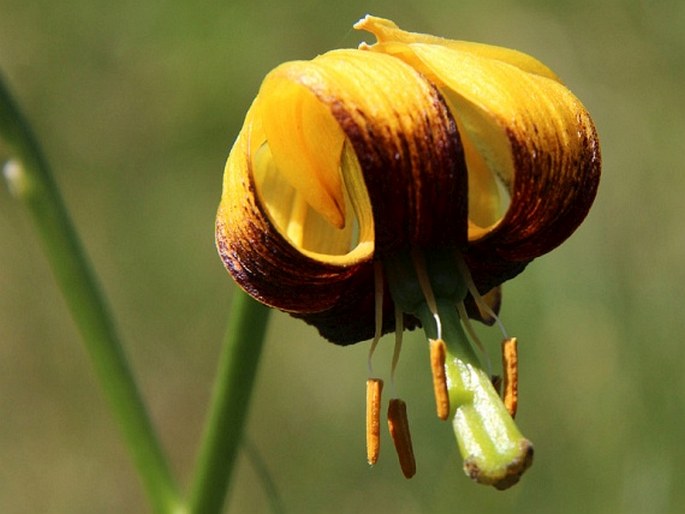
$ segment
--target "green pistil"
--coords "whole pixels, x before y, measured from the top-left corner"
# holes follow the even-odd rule
[[[523,437],[492,384],[491,379],[483,369],[463,329],[455,305],[466,297],[466,287],[463,279],[458,273],[452,251],[441,251],[425,256],[425,263],[406,256],[385,263],[392,297],[402,310],[419,318],[428,338],[435,339],[441,336],[446,344],[446,356],[445,367],[453,427],[461,454],[464,459],[464,470],[471,478],[482,484],[493,485],[499,489],[505,489],[515,484],[532,462],[533,450],[532,444]],[[430,281],[429,287],[435,303],[427,299],[425,292],[426,284],[422,284],[415,270],[415,265],[424,265]],[[442,334],[438,334],[435,309],[440,321]]]
[[[477,482],[494,486],[500,490],[515,484],[532,462],[533,449],[531,443],[523,437],[493,386],[490,378],[480,366],[471,345],[462,328],[458,315],[450,302],[437,300],[442,329],[442,336],[447,348],[446,369],[453,427],[464,463],[465,472]],[[417,314],[426,330],[427,336],[433,339],[436,335],[432,312],[425,306]]]

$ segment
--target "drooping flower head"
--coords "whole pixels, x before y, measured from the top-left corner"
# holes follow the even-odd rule
[[[467,436],[474,427],[469,408],[474,406],[479,423],[494,417],[480,410],[478,396],[485,389],[483,404],[493,403],[493,389],[461,328],[470,317],[493,324],[499,307],[499,285],[521,272],[531,260],[549,251],[568,238],[586,216],[595,196],[600,174],[600,152],[594,125],[585,108],[548,68],[535,59],[518,51],[406,32],[388,20],[367,16],[354,27],[372,32],[379,41],[356,49],[330,51],[312,60],[283,63],[266,76],[227,161],[216,227],[217,245],[224,264],[239,286],[259,301],[295,315],[316,326],[327,340],[344,345],[380,337],[384,333],[422,325],[430,339],[447,343],[442,368],[449,386],[449,409],[468,473],[476,480],[503,488],[516,481],[530,461],[533,449],[508,420],[502,421],[509,435],[492,443],[496,454],[506,454],[506,460],[493,459],[483,438]]]

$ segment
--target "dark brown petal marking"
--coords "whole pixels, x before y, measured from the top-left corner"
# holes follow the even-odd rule
[[[411,138],[406,133],[392,134],[382,139],[376,136],[374,120],[365,119],[340,109],[336,114],[343,128],[350,139],[359,159],[369,193],[374,216],[376,239],[376,256],[381,257],[414,247],[427,247],[464,244],[466,240],[466,225],[462,220],[466,220],[466,174],[463,170],[463,158],[457,134],[446,110],[439,109],[418,119]],[[434,127],[430,123],[439,115],[445,116]],[[443,107],[437,93],[434,89],[435,105]]]
[[[219,253],[226,267],[239,285],[259,301],[286,311],[325,311],[334,307],[342,295],[353,292],[361,296],[364,289],[368,290],[366,295],[373,295],[373,281],[366,280],[366,275],[373,272],[371,260],[346,267],[335,266],[314,260],[302,254],[286,241],[271,224],[263,208],[258,202],[251,173],[242,174],[237,164],[227,170],[228,184],[234,194],[220,205],[216,226],[216,240]],[[247,160],[247,134],[243,131],[231,152],[242,152]],[[368,323],[373,324],[373,307],[368,312]],[[359,313],[363,321],[365,313]]]
[[[375,90],[373,96],[360,91],[345,91],[354,102],[340,94],[331,95],[329,91],[313,91],[323,102],[328,104],[350,141],[359,160],[372,205],[376,233],[375,249],[377,258],[413,247],[429,247],[446,245],[463,246],[466,240],[467,176],[463,152],[455,123],[441,94],[417,72],[392,57],[392,68],[384,68],[382,60],[373,71],[369,71],[364,87],[372,88],[375,74],[392,74],[399,63],[405,68],[405,83],[390,90]],[[373,117],[378,102],[382,102],[396,112],[394,120]],[[327,85],[336,83],[335,73],[329,69],[323,82]],[[398,87],[413,94],[398,96]]]
[[[297,75],[288,78],[308,88],[332,111],[355,149],[372,204],[376,237],[375,248],[377,257],[416,245],[425,247],[466,243],[467,176],[461,146],[454,122],[441,96],[420,74],[394,58],[373,55],[376,65],[369,65],[370,54],[364,53],[356,70],[360,75],[356,90],[341,90],[337,74],[343,72],[330,65],[319,65],[319,60],[335,61],[336,51],[311,61],[307,76]],[[251,170],[245,175],[231,155],[225,185],[235,193],[221,205],[216,228],[217,246],[227,268],[241,287],[261,302],[288,312],[316,326],[324,337],[337,344],[349,344],[368,339],[374,334],[374,292],[372,259],[347,265],[336,265],[319,261],[303,255],[279,234],[258,202]],[[248,161],[249,128],[245,126],[232,150]],[[394,310],[391,302],[384,302],[383,333],[394,329]],[[379,74],[394,77],[400,69],[401,80],[393,82],[393,89],[373,87]],[[348,62],[358,57],[348,52],[344,57]],[[407,318],[407,329],[417,322]]]
[[[576,130],[576,152],[564,151],[563,142],[558,141],[556,151],[544,151],[522,137],[510,131],[508,135],[511,144],[516,172],[511,201],[511,207],[500,224],[487,236],[471,244],[465,256],[475,282],[482,293],[520,273],[532,259],[550,251],[567,239],[585,218],[595,198],[600,177],[601,161],[599,144],[595,128],[587,115],[578,115]]]

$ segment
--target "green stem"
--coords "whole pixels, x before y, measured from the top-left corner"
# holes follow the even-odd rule
[[[225,337],[209,414],[191,486],[189,508],[191,514],[219,514],[225,502],[238,449],[247,417],[249,402],[255,381],[270,309],[259,303],[241,291],[237,291],[234,297],[231,313],[231,325]]]
[[[5,174],[12,193],[25,204],[31,215],[50,265],[73,318],[79,329],[101,385],[124,435],[148,495],[156,512],[167,513],[178,511],[180,503],[178,493],[138,388],[133,377],[106,303],[82,248],[45,159],[34,136],[0,77],[0,133],[14,152],[16,160],[6,164]]]
[[[499,489],[505,489],[515,484],[532,462],[533,448],[530,442],[523,437],[493,386],[491,379],[483,370],[461,325],[459,317],[452,303],[438,300],[438,310],[442,326],[442,338],[448,347],[445,365],[454,430],[461,455],[464,459],[464,470],[473,479],[480,483],[494,486]],[[418,312],[428,337],[437,338],[432,314],[426,306]]]

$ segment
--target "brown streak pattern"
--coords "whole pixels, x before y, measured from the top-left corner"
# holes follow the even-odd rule
[[[524,136],[508,131],[516,171],[510,208],[502,222],[488,235],[470,245],[465,257],[478,289],[483,293],[520,273],[531,260],[552,250],[569,237],[585,218],[596,196],[600,176],[601,160],[598,138],[593,124],[586,112],[578,114],[575,138],[572,149],[568,149],[562,141],[558,141],[556,148],[546,149],[537,148]]]
[[[378,56],[378,66],[372,66],[360,62],[358,91],[341,90],[335,65],[336,51],[325,55],[326,63],[312,61],[306,75],[287,77],[309,89],[329,108],[350,141],[359,160],[372,205],[376,238],[375,255],[379,257],[413,246],[429,247],[466,241],[467,177],[460,141],[455,124],[442,97],[420,74],[394,58]],[[249,122],[246,123],[229,157],[225,187],[234,191],[220,206],[216,227],[217,247],[226,267],[240,286],[261,302],[288,312],[316,326],[324,337],[338,344],[350,344],[372,337],[374,329],[374,308],[373,265],[371,259],[346,265],[335,265],[310,258],[298,251],[272,225],[256,194],[249,159]],[[397,90],[373,90],[374,75],[398,73],[403,74],[402,100],[397,100]],[[383,333],[394,329],[393,303],[387,301],[384,306]],[[407,328],[417,325],[415,320],[407,319]],[[238,163],[242,159],[247,175]],[[388,119],[387,112],[393,112],[393,119]],[[442,220],[455,220],[446,225]]]

